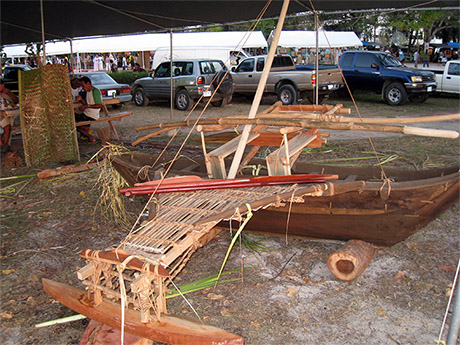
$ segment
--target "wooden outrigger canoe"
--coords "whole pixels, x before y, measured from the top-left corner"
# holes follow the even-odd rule
[[[245,231],[276,235],[288,235],[309,238],[343,240],[361,240],[377,246],[391,246],[405,239],[437,217],[459,199],[459,166],[421,171],[408,171],[392,169],[385,169],[389,182],[381,180],[381,172],[380,168],[339,167],[296,162],[293,167],[293,174],[337,174],[340,179],[327,182],[337,192],[331,196],[305,196],[302,203],[287,204],[282,207],[271,207],[257,211],[247,225]],[[157,157],[142,153],[131,152],[114,158],[112,164],[128,183],[132,186],[137,183],[155,179],[166,168],[168,159],[161,159],[152,167]],[[205,163],[196,159],[191,160],[183,157],[175,162],[170,172],[170,176],[183,175],[206,175]],[[252,160],[249,166],[263,165],[264,161]],[[248,167],[243,173],[251,173]],[[217,226],[229,226],[222,222]],[[142,168],[144,173],[139,174]]]

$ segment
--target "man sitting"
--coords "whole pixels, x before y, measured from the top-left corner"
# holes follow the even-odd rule
[[[7,117],[6,115],[0,114],[0,140],[1,152],[4,153],[8,151],[10,142],[11,134],[11,130],[13,122],[13,117]],[[3,79],[0,79],[0,100],[2,111],[8,105],[17,104],[19,101],[18,97],[15,95],[7,88],[5,86]]]
[[[80,96],[75,97],[77,101],[81,101],[83,104],[77,109],[84,113],[80,114],[76,113],[75,118],[77,122],[87,121],[91,121],[99,119],[100,108],[101,109],[103,105],[102,100],[102,96],[100,90],[93,86],[90,79],[85,76],[80,78],[81,87],[86,93],[86,98],[84,99]],[[96,141],[94,137],[90,134],[90,125],[86,125],[84,126],[78,126],[77,129],[80,133],[87,137],[90,143],[94,143]]]

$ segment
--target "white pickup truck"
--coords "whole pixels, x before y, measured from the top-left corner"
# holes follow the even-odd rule
[[[436,74],[436,81],[437,85],[436,92],[449,93],[460,94],[460,60],[453,60],[448,62],[445,66],[442,74]]]

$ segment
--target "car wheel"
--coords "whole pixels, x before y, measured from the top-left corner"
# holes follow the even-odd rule
[[[418,94],[415,94],[409,95],[409,101],[413,103],[422,103],[426,101],[428,99],[429,95],[428,93],[422,93]]]
[[[292,105],[297,103],[297,94],[295,88],[291,85],[287,84],[280,87],[277,93],[278,100],[280,100],[281,101],[283,105]]]
[[[226,94],[230,92],[232,90],[233,86],[233,81],[231,76],[228,72],[225,76],[225,71],[221,70],[214,79],[213,85],[216,90],[219,85],[218,93],[222,94]]]
[[[311,105],[312,104],[316,104],[316,98],[314,94],[309,94],[308,93],[307,98]],[[318,97],[318,103],[320,106],[324,102],[326,98],[324,94],[319,94]]]
[[[232,96],[225,96],[227,97],[223,97],[221,100],[212,102],[210,103],[215,107],[221,107],[225,105],[230,103],[232,100]]]
[[[217,107],[222,107],[224,104],[224,100],[222,99],[218,101],[211,102],[212,106]]]
[[[396,106],[401,105],[407,102],[407,93],[404,87],[404,86],[399,83],[395,82],[390,84],[385,88],[384,93],[384,98],[387,104],[388,104],[392,106]]]
[[[187,91],[184,89],[178,91],[175,98],[175,102],[177,109],[182,111],[186,111],[190,110],[193,106],[194,103]]]
[[[144,92],[143,88],[137,88],[134,93],[134,101],[137,106],[146,106],[149,104],[149,100],[146,96]]]

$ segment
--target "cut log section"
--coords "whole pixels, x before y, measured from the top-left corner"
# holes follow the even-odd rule
[[[335,277],[343,281],[352,281],[362,274],[369,264],[374,256],[377,248],[373,245],[360,240],[350,240],[343,245],[340,249],[329,256],[327,263],[330,270]]]

